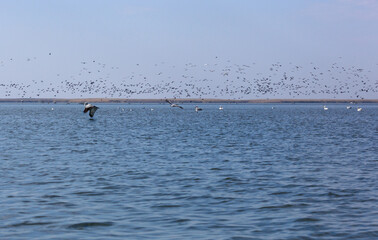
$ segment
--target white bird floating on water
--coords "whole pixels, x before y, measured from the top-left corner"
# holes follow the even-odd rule
[[[223,107],[221,106],[220,105],[219,110],[223,110]]]
[[[200,108],[197,106],[195,106],[195,110],[196,112],[201,111],[202,111],[202,108]]]
[[[172,107],[177,107],[181,109],[183,109],[183,107],[178,105],[179,104],[175,104],[171,102],[167,99],[166,98],[166,102],[168,102],[171,106]]]
[[[362,109],[363,108],[359,107],[358,106],[357,111],[362,111]]]
[[[348,109],[349,109],[353,108],[350,106],[345,107]]]
[[[84,105],[85,108],[83,112],[85,113],[89,111],[89,115],[92,119],[94,115],[98,108],[98,107],[88,103],[89,102],[85,102]]]
[[[324,104],[323,108],[324,110],[328,110],[328,106],[327,108]]]

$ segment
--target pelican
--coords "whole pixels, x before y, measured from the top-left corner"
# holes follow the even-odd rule
[[[223,107],[221,106],[220,105],[219,110],[223,110]]]
[[[195,110],[196,112],[201,111],[202,111],[202,108],[200,108],[197,106],[196,105]]]
[[[362,109],[363,108],[359,107],[358,106],[357,111],[362,111]]]
[[[350,106],[345,107],[348,109],[349,109],[353,108]]]
[[[94,115],[98,108],[98,107],[88,103],[89,102],[85,102],[84,105],[85,108],[83,112],[85,113],[89,111],[89,115],[92,119]]]
[[[328,110],[328,106],[327,108],[324,104],[323,108],[324,110]]]
[[[177,107],[181,109],[183,109],[183,107],[176,104],[174,104],[167,99],[166,98],[166,102],[170,104],[172,108],[173,107]]]

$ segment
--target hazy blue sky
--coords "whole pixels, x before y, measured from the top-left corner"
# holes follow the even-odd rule
[[[164,62],[173,65],[182,66],[186,63],[202,64],[213,63],[216,55],[220,61],[242,64],[249,64],[253,62],[267,66],[272,63],[307,65],[311,62],[327,67],[336,61],[341,65],[354,66],[370,70],[369,79],[373,84],[377,82],[378,54],[378,0],[207,0],[144,0],[124,1],[68,0],[62,1],[0,0],[0,59],[2,66],[0,70],[0,83],[36,81],[42,79],[54,85],[58,83],[65,77],[75,75],[81,68],[80,62],[95,60],[117,68],[118,73],[112,75],[115,82],[135,71],[135,64],[141,64],[139,72],[146,74],[155,71],[154,64]],[[150,78],[151,83],[162,80]],[[179,74],[178,66],[172,73]],[[6,91],[0,87],[0,94]],[[71,96],[67,93],[59,96]]]

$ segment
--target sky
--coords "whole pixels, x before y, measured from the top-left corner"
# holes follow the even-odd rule
[[[60,1],[38,0],[0,0],[0,98],[13,97],[128,97],[136,98],[187,97],[242,98],[250,99],[261,98],[352,98],[356,97],[377,98],[378,70],[378,0],[165,0],[123,0],[70,0]],[[316,76],[316,83],[309,81],[311,91],[304,92],[300,80],[313,78],[315,70],[320,70],[322,74]],[[275,91],[261,91],[261,85],[268,86],[262,78],[270,79],[275,85]],[[282,77],[291,74],[294,78],[292,86],[277,83]],[[356,89],[343,94],[333,90],[344,84]],[[187,92],[185,84],[193,84],[197,89],[207,86],[207,90]],[[251,94],[241,90],[256,84],[260,84]],[[165,83],[177,91],[160,90]],[[272,70],[272,64],[280,65],[279,69]],[[365,86],[369,86],[369,91],[358,91]],[[93,89],[83,89],[88,82]],[[345,67],[346,71],[336,72],[336,65],[339,70]],[[132,87],[146,90],[138,92]],[[223,91],[213,91],[219,86]],[[224,69],[231,69],[226,76]],[[117,90],[112,95],[112,88]],[[295,91],[295,86],[301,90]]]

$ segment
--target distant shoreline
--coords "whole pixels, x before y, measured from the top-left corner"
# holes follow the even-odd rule
[[[250,99],[246,100],[224,99],[200,99],[196,98],[190,99],[177,99],[167,98],[170,100],[179,103],[217,103],[221,104],[232,103],[294,103],[358,103],[378,103],[378,99]],[[86,102],[97,103],[165,103],[165,99],[160,98],[158,99],[136,99],[114,98],[8,98],[1,98],[0,103],[66,103],[82,103]]]

